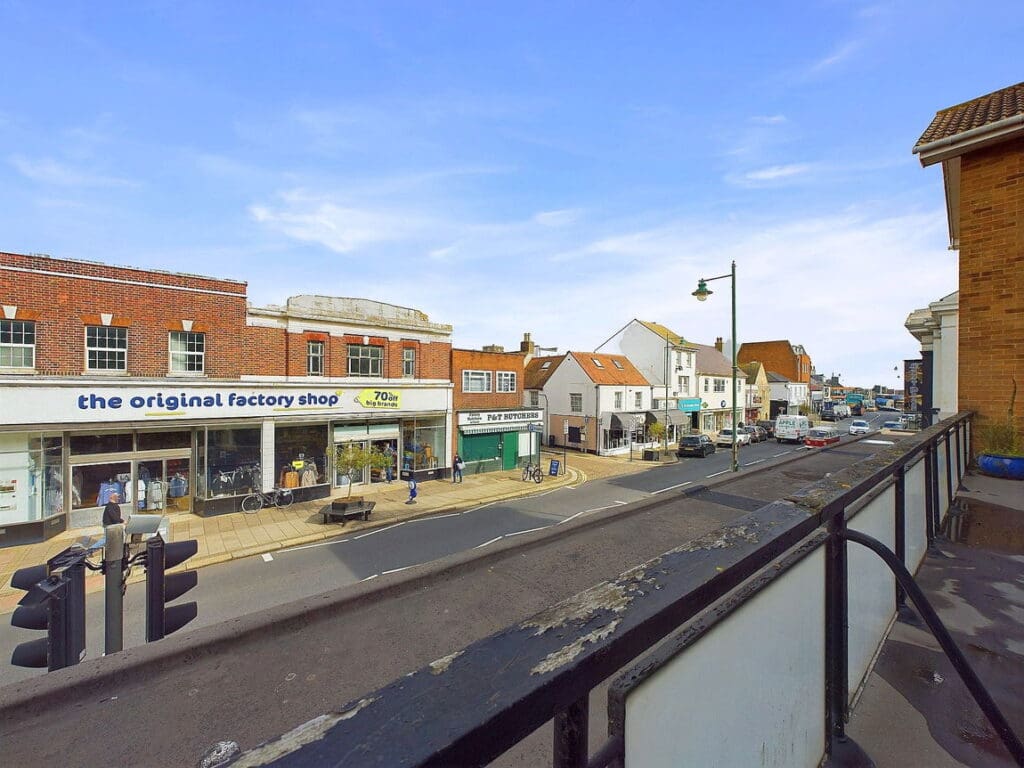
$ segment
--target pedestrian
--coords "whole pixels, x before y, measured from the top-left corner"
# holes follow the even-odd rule
[[[417,490],[417,484],[414,476],[410,475],[408,482],[409,493],[409,497],[405,504],[416,504]]]
[[[453,483],[461,483],[463,479],[463,471],[465,467],[464,463],[460,455],[456,453],[453,460],[452,471]]]
[[[394,472],[395,450],[389,442],[384,451],[384,454],[387,460],[387,463],[385,467],[385,480],[387,484],[391,484],[394,479]]]
[[[103,526],[106,527],[115,524],[124,524],[125,521],[122,518],[121,508],[119,503],[120,499],[120,495],[115,492],[110,494],[108,503],[105,505],[102,520]]]

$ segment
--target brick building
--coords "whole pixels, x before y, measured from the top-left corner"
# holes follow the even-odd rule
[[[809,384],[812,370],[811,360],[805,349],[800,345],[791,344],[788,340],[776,340],[759,342],[746,342],[740,346],[737,356],[737,362],[741,365],[753,362],[761,362],[767,371],[780,374],[791,381]]]
[[[158,513],[170,509],[208,514],[235,510],[251,488],[271,489],[276,484],[294,485],[296,498],[327,497],[335,486],[380,480],[376,472],[336,472],[331,459],[335,446],[353,443],[394,452],[403,469],[424,479],[445,476],[451,439],[451,326],[432,322],[420,311],[368,300],[313,296],[292,296],[285,306],[250,307],[245,282],[38,256],[0,253],[0,546],[44,538],[63,529],[98,525],[103,504],[116,491],[131,510]]]
[[[942,164],[951,250],[959,250],[958,380],[956,390],[960,410],[976,411],[982,423],[1006,417],[1015,377],[1018,389],[1015,419],[1018,434],[1024,433],[1024,230],[1024,82],[939,111],[913,148],[923,166]],[[935,391],[934,377],[944,373],[935,369],[931,349],[923,354],[925,392]],[[951,391],[951,386],[937,389]]]
[[[524,407],[524,381],[526,355],[522,352],[505,352],[502,347],[492,346],[481,350],[453,349],[451,355],[451,372],[453,384],[453,407],[456,427],[455,448],[465,463],[465,474],[513,469],[538,453],[545,411],[539,407]]]

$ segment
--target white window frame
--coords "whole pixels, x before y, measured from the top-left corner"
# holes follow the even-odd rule
[[[540,392],[537,390],[530,390],[530,407],[539,407],[540,396]]]
[[[583,413],[583,393],[569,393],[570,407],[570,412],[575,413]]]
[[[7,335],[11,340],[0,344],[0,358],[7,358],[6,361],[0,361],[0,368],[11,370],[34,370],[36,359],[36,322],[28,320],[0,319],[0,339]],[[29,364],[13,364],[16,350],[21,363],[25,361],[25,350],[29,350],[30,358]],[[25,343],[24,340],[27,330],[31,330],[32,343]],[[14,341],[16,331],[21,341]]]
[[[168,338],[169,360],[169,370],[172,374],[179,375],[201,376],[205,374],[205,333],[189,331],[171,331]],[[183,340],[186,347],[182,350],[174,350],[173,345],[175,338]],[[200,367],[193,369],[187,368],[189,359],[197,359]],[[201,341],[201,350],[189,349],[190,342]],[[176,367],[176,358],[178,362]]]
[[[634,393],[635,409],[639,410],[643,407],[642,403],[643,393],[642,391],[638,391]]]
[[[416,360],[416,349],[412,347],[404,347],[402,350],[402,374],[403,378],[415,378]]]
[[[715,378],[714,381],[714,393],[724,393],[726,390],[726,379]]]
[[[359,344],[348,344],[346,352],[346,376],[363,378],[382,377],[384,349],[381,345]],[[355,372],[353,370],[353,363],[357,363]],[[364,366],[368,371],[363,371]],[[354,350],[358,354],[353,354]]]
[[[325,366],[326,346],[324,342],[319,340],[307,340],[307,376],[325,376]]]
[[[87,325],[84,330],[85,358],[85,370],[91,373],[127,373],[128,328],[117,326]],[[108,342],[111,335],[123,336],[123,346],[115,346],[94,344],[90,345],[90,331],[97,331],[102,332]],[[111,355],[116,359],[120,353],[121,359],[121,365],[107,366],[95,366],[91,364],[91,353],[96,353],[96,357],[105,357]]]
[[[517,374],[513,371],[496,371],[495,375],[496,391],[500,393],[513,393],[517,391]]]
[[[623,411],[623,392],[616,391],[614,394],[614,404],[613,409],[617,411]]]
[[[463,370],[462,375],[462,391],[465,393],[492,393],[492,372],[480,370]]]
[[[601,361],[596,358],[591,358],[593,363],[597,368],[602,369],[604,367]]]

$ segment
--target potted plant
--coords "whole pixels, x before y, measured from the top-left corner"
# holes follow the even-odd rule
[[[1024,446],[1014,424],[1014,410],[1017,387],[1016,379],[1012,378],[1012,389],[1005,421],[988,423],[979,428],[979,435],[982,449],[977,458],[978,467],[985,474],[992,476],[1020,480],[1024,480]]]

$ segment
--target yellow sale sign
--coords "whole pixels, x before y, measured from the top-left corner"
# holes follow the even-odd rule
[[[356,397],[356,402],[366,408],[379,409],[400,409],[401,405],[401,393],[398,391],[371,389],[363,389]]]

